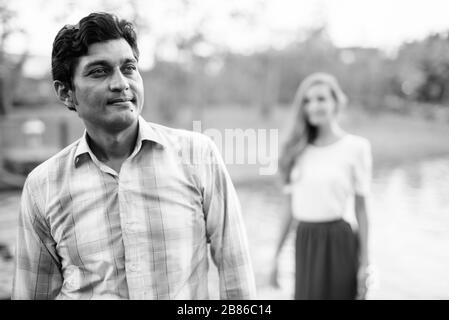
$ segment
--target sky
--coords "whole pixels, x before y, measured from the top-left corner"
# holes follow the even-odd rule
[[[218,46],[238,52],[248,53],[269,47],[281,48],[297,38],[302,29],[325,25],[332,40],[337,46],[343,47],[354,46],[375,47],[388,51],[395,50],[402,42],[423,38],[430,33],[449,30],[449,1],[445,0],[134,0],[143,27],[139,32],[139,46],[142,53],[141,67],[151,67],[153,54],[157,48],[159,54],[165,57],[176,59],[178,53],[170,43],[175,37],[188,35],[199,28]],[[16,25],[24,30],[28,36],[17,36],[8,46],[9,52],[20,52],[27,48],[32,55],[49,58],[53,39],[57,32],[64,24],[75,23],[84,16],[93,11],[113,11],[126,18],[130,18],[133,11],[126,0],[8,0],[12,8],[18,13]],[[36,72],[44,67],[40,64],[34,66]],[[33,66],[27,65],[28,71],[33,72]],[[208,48],[202,49],[207,55]],[[188,7],[183,4],[190,3]]]

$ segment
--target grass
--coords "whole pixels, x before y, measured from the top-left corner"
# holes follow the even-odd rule
[[[437,122],[389,113],[369,114],[357,110],[351,109],[341,116],[341,124],[346,131],[366,137],[371,142],[374,161],[374,169],[375,173],[380,170],[441,156],[449,155],[449,123]],[[227,128],[270,128],[279,129],[279,140],[283,141],[289,124],[290,114],[286,108],[279,108],[268,118],[264,119],[258,112],[250,108],[228,107],[211,111],[204,114],[204,128],[216,128],[220,130]],[[256,178],[257,174],[255,166],[229,165],[230,173],[235,177]]]
[[[364,115],[359,115],[355,117],[349,118],[348,125],[349,131],[364,136],[371,141],[375,163],[380,168],[388,166],[396,166],[411,162],[416,162],[424,159],[447,155],[449,154],[449,123],[445,123],[432,122],[389,114],[382,114],[375,117],[371,117]]]

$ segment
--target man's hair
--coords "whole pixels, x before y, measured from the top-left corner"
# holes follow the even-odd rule
[[[137,44],[137,37],[136,32],[132,23],[128,21],[121,19],[114,15],[107,13],[92,13],[81,19],[77,25],[66,25],[59,31],[54,40],[52,52],[52,72],[53,80],[59,80],[71,89],[74,86],[72,82],[76,66],[80,57],[86,55],[89,46],[95,43],[124,38],[130,46],[137,61],[139,57],[139,52]]]

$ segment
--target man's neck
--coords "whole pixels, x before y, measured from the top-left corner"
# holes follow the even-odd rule
[[[124,160],[131,154],[134,149],[138,133],[138,122],[136,121],[133,125],[119,132],[107,132],[98,128],[90,128],[86,125],[86,129],[88,136],[88,142],[92,151],[99,160],[105,163],[116,160]]]

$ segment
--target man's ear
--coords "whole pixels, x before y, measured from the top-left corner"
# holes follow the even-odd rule
[[[69,88],[69,86],[62,82],[56,79],[53,83],[56,94],[60,100],[64,103],[68,109],[75,111],[76,111],[75,105],[73,97],[73,90]]]

